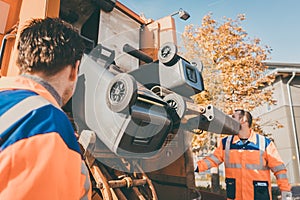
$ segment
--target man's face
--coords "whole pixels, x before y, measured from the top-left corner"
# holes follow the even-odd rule
[[[241,113],[239,112],[241,111],[237,111],[233,113],[232,118],[238,121],[240,121],[242,117]]]
[[[241,112],[242,111],[235,111],[235,112],[232,116],[232,118],[239,122],[241,125],[245,125],[244,124],[248,126],[247,122],[248,122],[247,118],[244,114],[244,117]]]

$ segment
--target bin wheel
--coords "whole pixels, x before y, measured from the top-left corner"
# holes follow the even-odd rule
[[[177,46],[173,43],[169,42],[162,45],[158,52],[158,57],[160,62],[166,65],[170,66],[174,64],[176,62],[177,58]]]
[[[138,94],[137,93],[137,85],[136,81],[133,76],[130,75],[126,73],[120,73],[115,76],[110,82],[107,91],[106,97],[106,101],[108,106],[113,112],[122,113],[127,113],[129,112],[129,108],[136,102]]]
[[[186,103],[183,98],[179,95],[173,93],[166,95],[163,99],[164,101],[168,103],[169,106],[174,108],[176,111],[176,112],[180,119],[181,118],[184,116],[186,109]]]

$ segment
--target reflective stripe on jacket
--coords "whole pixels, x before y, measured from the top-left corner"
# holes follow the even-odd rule
[[[72,126],[68,118],[60,108],[55,100],[47,90],[32,80],[22,77],[17,77],[13,78],[1,78],[0,81],[0,178],[0,199],[77,199],[90,199],[90,184],[87,170],[81,158],[80,151]]]
[[[281,191],[290,191],[290,186],[288,182],[285,165],[281,159],[277,150],[273,142],[267,138],[253,132],[251,134],[247,142],[243,143],[238,136],[229,136],[222,139],[212,155],[206,157],[202,160],[198,161],[198,167],[199,171],[204,171],[212,167],[215,167],[224,162],[225,168],[227,198],[230,199],[242,200],[247,199],[265,199],[263,200],[271,199],[271,185],[270,170],[273,172],[277,180],[277,183]]]

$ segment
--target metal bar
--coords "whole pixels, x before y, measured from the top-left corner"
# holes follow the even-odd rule
[[[199,105],[192,102],[186,101],[187,109],[188,110],[187,113],[202,114],[204,114],[206,109],[205,108],[204,106]]]
[[[1,69],[3,57],[4,57],[4,52],[7,40],[10,38],[16,38],[16,34],[6,34],[3,38],[2,40],[0,52],[0,69]]]
[[[126,196],[123,193],[119,188],[111,188],[110,186],[110,191],[114,197],[115,196],[116,196],[118,200],[127,200]],[[107,180],[112,178],[110,174],[105,167],[105,166],[100,163],[98,163],[98,166],[101,171],[106,178],[106,180]],[[108,180],[107,182],[108,186],[109,186]]]
[[[146,200],[146,199],[141,193],[138,189],[139,188],[133,187],[132,189],[134,193],[138,198],[140,200]]]
[[[97,183],[97,187],[100,189],[104,199],[110,200],[114,199],[112,197],[112,194],[110,190],[109,186],[107,182],[107,180],[98,167],[98,166],[95,165],[91,167],[92,174],[93,174],[95,179]]]
[[[139,179],[127,180],[132,178],[128,177],[127,178],[126,180],[125,178],[121,180],[112,180],[108,181],[109,186],[112,188],[129,187],[133,187],[145,185],[147,183],[146,179]]]
[[[123,51],[134,57],[139,59],[140,60],[146,63],[150,63],[153,62],[153,59],[145,53],[144,52],[140,50],[135,48],[128,44],[125,44],[123,47]]]
[[[87,151],[86,153],[86,157],[85,162],[86,160],[87,165],[91,172],[97,184],[97,186],[100,190],[102,194],[103,198],[103,199],[112,200],[113,200],[112,194],[110,190],[109,185],[107,182],[107,179],[101,171],[95,162],[95,158],[93,158]]]
[[[213,106],[210,105],[206,106],[205,111],[202,113],[199,112],[199,115],[195,115],[195,116],[188,119],[187,121],[187,125],[192,129],[198,129],[215,133],[222,134],[229,134],[234,135],[238,134],[238,133],[240,129],[240,123],[224,113]],[[203,111],[202,109],[201,112]]]
[[[141,173],[144,180],[145,179],[146,179],[148,186],[151,192],[152,198],[152,200],[158,200],[158,198],[153,184],[152,183],[152,182],[148,177],[144,171],[142,169],[136,161],[134,164],[138,171],[138,173]]]

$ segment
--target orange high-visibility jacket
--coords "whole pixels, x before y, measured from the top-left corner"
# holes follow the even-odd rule
[[[66,199],[70,200],[87,199],[91,199],[90,184],[87,168],[81,158],[80,149],[75,136],[74,130],[67,116],[60,108],[54,97],[41,85],[29,78],[21,77],[2,77],[0,80],[0,200],[35,199],[47,199],[51,200],[58,199]]]
[[[286,171],[287,172],[286,168],[273,142],[269,139],[252,131],[251,134],[247,142],[243,143],[238,136],[229,136],[222,139],[212,155],[206,157],[202,160],[198,161],[198,171],[204,171],[212,167],[215,167],[224,162],[225,168],[227,199],[243,200],[255,200],[259,199],[266,200],[271,199],[271,185],[270,170],[273,172],[277,180],[277,183],[281,191],[290,191],[291,188],[288,182]]]

